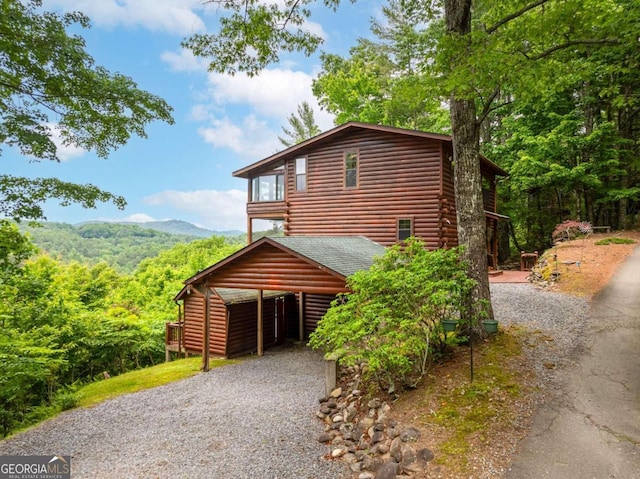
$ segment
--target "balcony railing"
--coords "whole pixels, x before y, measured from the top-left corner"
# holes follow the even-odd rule
[[[172,351],[181,353],[185,352],[183,341],[183,324],[178,322],[167,322],[165,326],[165,349],[167,360],[169,360],[171,350]]]

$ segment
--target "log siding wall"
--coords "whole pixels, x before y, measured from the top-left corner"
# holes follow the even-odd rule
[[[438,196],[440,185],[440,142],[435,140],[418,142],[414,138],[368,131],[363,131],[335,141],[328,145],[308,153],[308,187],[306,191],[295,191],[294,175],[288,174],[286,185],[287,214],[285,220],[285,232],[289,235],[363,235],[384,245],[396,244],[398,218],[413,218],[414,234],[423,238],[430,247],[438,247]],[[349,151],[358,151],[358,187],[345,187],[344,154]],[[288,164],[287,173],[293,169]]]
[[[336,137],[331,141],[284,159],[286,182],[285,202],[272,203],[250,202],[247,206],[248,217],[252,219],[280,217],[284,219],[285,235],[363,235],[386,246],[397,243],[397,219],[412,219],[413,235],[423,238],[429,248],[457,246],[457,226],[452,163],[452,151],[450,143],[436,139],[427,139],[370,130],[362,130]],[[358,152],[358,187],[345,187],[344,156],[346,152]],[[298,192],[295,187],[295,157],[307,157],[307,190]],[[482,175],[489,180],[490,189],[485,196],[485,210],[496,211],[495,173],[483,164]]]

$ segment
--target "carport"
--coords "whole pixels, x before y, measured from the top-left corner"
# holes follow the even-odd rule
[[[181,321],[184,326],[189,321],[201,321],[203,369],[207,370],[211,351],[226,345],[229,339],[228,333],[234,320],[227,310],[217,309],[210,299],[221,295],[217,292],[231,289],[242,290],[243,298],[253,291],[256,305],[254,322],[256,329],[245,328],[246,332],[256,330],[256,353],[262,356],[264,349],[265,290],[271,298],[274,292],[296,293],[297,302],[298,340],[304,340],[306,335],[314,329],[317,322],[325,313],[331,298],[337,294],[348,291],[346,278],[358,271],[368,269],[373,263],[375,257],[384,255],[384,246],[363,237],[345,236],[294,236],[288,237],[264,237],[186,280],[185,285],[175,300],[185,300],[189,291],[198,291],[202,298],[201,314],[185,314]],[[217,330],[213,336],[211,328],[213,322]],[[214,341],[226,343],[212,346],[212,336]]]

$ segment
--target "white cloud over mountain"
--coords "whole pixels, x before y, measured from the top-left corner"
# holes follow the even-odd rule
[[[201,219],[197,222],[207,228],[219,230],[233,229],[246,230],[246,215],[245,210],[247,195],[246,191],[234,190],[223,191],[211,190],[181,191],[167,190],[146,197],[143,202],[152,206],[169,206],[188,215],[195,215]]]

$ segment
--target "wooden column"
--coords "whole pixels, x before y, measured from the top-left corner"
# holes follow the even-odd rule
[[[305,293],[303,292],[299,292],[299,341],[304,341],[304,301],[305,301],[304,297]]]
[[[210,291],[211,291],[209,286],[205,284],[205,297],[203,337],[202,358],[202,363],[201,370],[205,372],[209,371],[210,359]]]
[[[257,352],[258,356],[263,356],[263,337],[264,333],[263,326],[263,290],[258,290],[258,300],[257,307],[258,305],[257,315],[258,319],[257,330]]]

